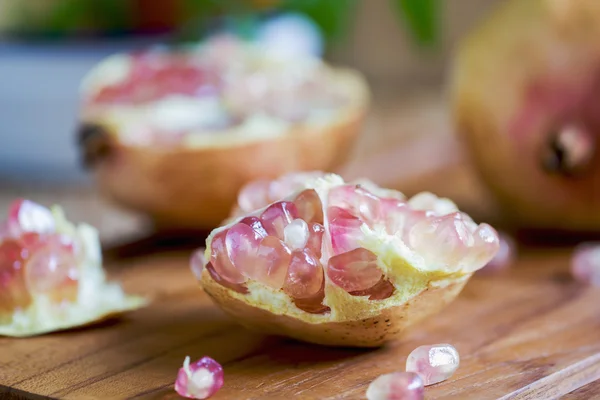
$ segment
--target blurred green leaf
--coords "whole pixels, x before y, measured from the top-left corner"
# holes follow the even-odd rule
[[[407,24],[410,32],[413,37],[420,45],[429,46],[437,44],[439,37],[439,24],[440,20],[441,4],[439,0],[391,0],[392,4],[401,20]]]

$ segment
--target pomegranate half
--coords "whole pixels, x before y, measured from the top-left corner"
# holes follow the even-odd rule
[[[50,210],[28,200],[16,200],[10,207],[7,220],[0,224],[0,335],[21,337],[37,335],[89,324],[146,305],[147,299],[126,294],[117,283],[107,282],[102,265],[101,254],[97,232],[94,228],[86,224],[75,225],[66,220],[61,208],[56,206]]]
[[[598,135],[600,128],[598,93],[600,78],[600,2],[593,0],[510,0],[500,3],[495,11],[460,44],[454,63],[451,86],[452,108],[457,131],[464,140],[481,175],[497,198],[507,220],[517,227],[577,231],[600,230],[600,155],[598,151]]]
[[[192,269],[206,291],[220,307],[243,325],[268,333],[283,335],[318,344],[369,347],[378,346],[399,336],[405,328],[437,312],[456,297],[474,271],[483,267],[497,252],[499,244],[496,231],[486,223],[478,225],[457,209],[453,202],[428,193],[421,193],[407,200],[400,192],[382,189],[369,182],[345,183],[337,174],[303,174],[304,182],[296,176],[286,176],[267,186],[250,185],[241,191],[237,214],[254,207],[247,201],[250,195],[258,206],[269,190],[273,197],[289,188],[287,196],[261,208],[234,217],[209,235],[205,252],[201,249],[192,258]]]
[[[158,225],[171,227],[212,228],[219,225],[234,205],[237,193],[244,184],[259,178],[273,179],[282,174],[298,170],[332,170],[345,161],[360,130],[369,103],[369,92],[365,79],[355,71],[331,67],[320,60],[308,57],[288,58],[252,44],[229,38],[217,37],[198,47],[173,50],[156,50],[112,56],[93,69],[82,83],[83,102],[79,139],[84,159],[94,170],[101,189],[118,203],[151,216]]]

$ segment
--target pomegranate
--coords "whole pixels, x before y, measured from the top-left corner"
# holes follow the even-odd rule
[[[331,66],[309,56],[283,56],[260,46],[228,37],[217,36],[196,48],[185,49],[153,50],[112,56],[94,68],[81,84],[82,104],[79,138],[84,160],[93,169],[104,192],[123,205],[147,214],[161,226],[199,228],[214,228],[228,215],[243,184],[260,178],[271,179],[288,172],[317,169],[330,170],[341,164],[346,158],[360,129],[369,101],[369,93],[365,80],[356,72]]]
[[[65,219],[60,208],[56,207],[51,211],[28,200],[17,200],[11,205],[7,220],[0,225],[0,335],[15,336],[29,336],[87,324],[143,305],[146,300],[133,296],[126,296],[118,285],[106,282],[101,265],[101,258],[96,230],[85,224],[74,226]]]
[[[430,193],[422,193],[407,200],[401,193],[380,188],[367,181],[346,183],[337,174],[302,174],[307,179],[300,184],[297,176],[287,176],[268,184],[258,185],[252,182],[240,192],[240,203],[233,218],[209,235],[205,252],[196,252],[192,258],[192,269],[206,291],[220,307],[247,327],[321,344],[368,347],[377,346],[398,337],[406,327],[438,311],[456,297],[473,272],[483,267],[494,257],[499,247],[498,235],[491,226],[474,222],[448,199],[441,199]],[[291,190],[280,200],[275,194],[265,200],[273,203],[259,207],[263,200],[248,205],[246,196],[282,187],[287,182]]]
[[[465,39],[458,49],[452,75],[452,106],[456,128],[468,147],[481,175],[495,195],[507,219],[518,227],[574,231],[591,231],[600,228],[598,195],[600,188],[600,161],[597,138],[600,121],[595,98],[600,82],[600,48],[596,39],[600,33],[600,3],[594,0],[567,1],[563,0],[509,0],[498,5],[498,9]]]

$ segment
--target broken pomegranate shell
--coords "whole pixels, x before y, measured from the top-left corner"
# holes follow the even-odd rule
[[[0,335],[13,336],[29,336],[88,324],[145,305],[145,299],[125,295],[119,286],[105,281],[96,231],[86,224],[75,226],[67,222],[58,206],[51,210],[28,200],[15,200],[10,207],[6,221],[0,223]]]
[[[381,189],[371,183],[345,183],[340,176],[332,174],[315,174],[294,188],[287,196],[255,210],[231,218],[227,224],[213,231],[208,238],[204,259],[194,254],[192,268],[205,290],[220,307],[245,326],[268,333],[288,336],[305,341],[329,345],[369,347],[378,346],[401,335],[405,328],[439,311],[457,296],[473,272],[483,267],[494,257],[499,247],[498,235],[491,226],[474,222],[450,201],[426,192],[405,201],[401,193]],[[235,213],[240,213],[244,206],[239,204]],[[203,269],[198,266],[199,261],[205,264]]]
[[[340,68],[333,68],[318,60],[280,60],[266,50],[237,41],[214,39],[196,49],[153,50],[134,54],[121,54],[110,57],[92,70],[82,83],[82,104],[79,141],[84,162],[92,169],[103,193],[122,205],[148,215],[161,227],[190,228],[215,228],[228,216],[242,186],[258,179],[273,179],[288,172],[302,170],[331,170],[344,163],[360,131],[369,104],[369,91],[365,80],[358,72]],[[260,85],[258,92],[248,89]]]
[[[600,206],[598,200],[600,173],[598,93],[600,81],[600,48],[596,39],[600,33],[600,2],[593,0],[570,1],[540,0],[525,1],[509,0],[498,4],[491,14],[460,44],[454,64],[451,84],[453,117],[456,130],[464,141],[479,173],[496,198],[506,221],[518,228],[526,228],[571,231],[597,231],[600,227]]]

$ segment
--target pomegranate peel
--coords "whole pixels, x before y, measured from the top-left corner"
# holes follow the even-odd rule
[[[316,71],[323,81],[317,85],[309,80],[306,88],[294,82],[295,61],[271,64],[260,62],[257,73],[267,76],[272,73],[293,83],[290,93],[307,91],[318,94],[333,89],[341,94],[343,102],[321,116],[318,102],[301,102],[309,115],[290,117],[271,112],[271,105],[294,106],[294,97],[284,91],[287,86],[264,80],[266,101],[243,100],[246,108],[241,112],[229,103],[241,100],[247,93],[234,82],[221,86],[231,71],[250,81],[240,86],[251,86],[255,61],[270,57],[257,54],[247,59],[244,51],[231,53],[227,62],[216,60],[202,50],[194,49],[187,52],[174,50],[161,53],[154,58],[147,54],[148,64],[162,57],[173,61],[174,77],[180,77],[178,56],[190,57],[192,65],[209,64],[216,92],[215,104],[197,104],[198,110],[188,104],[209,101],[202,93],[190,92],[190,87],[166,80],[163,89],[160,76],[150,79],[141,74],[141,83],[123,81],[139,56],[127,54],[110,57],[91,71],[81,84],[82,109],[79,136],[80,148],[87,165],[92,169],[103,192],[121,205],[148,215],[160,226],[191,228],[215,228],[228,216],[242,185],[258,179],[272,179],[291,171],[314,170],[332,170],[345,162],[360,131],[370,100],[369,90],[365,80],[358,72],[342,68],[333,68],[318,60],[301,60],[300,64],[310,64],[309,71]],[[200,116],[219,118],[223,111],[230,116],[227,124],[213,128],[210,121],[192,121],[186,126],[182,121]],[[149,86],[151,94],[159,85],[158,98],[136,100],[129,97],[145,93],[134,89]],[[99,95],[114,87],[125,92],[125,101],[109,90],[107,96],[117,96],[111,103],[97,100]],[[154,135],[156,129],[172,133]],[[286,101],[276,101],[281,94]],[[301,72],[298,81],[303,82]]]
[[[219,306],[244,326],[265,332],[289,336],[302,340],[321,344],[366,347],[378,346],[399,336],[405,328],[439,311],[457,296],[473,272],[483,267],[498,251],[498,239],[494,229],[484,224],[478,225],[461,213],[446,199],[439,199],[440,209],[450,214],[441,215],[433,210],[419,210],[398,199],[403,198],[400,194],[394,196],[394,202],[385,202],[390,198],[380,198],[373,193],[365,200],[363,186],[354,184],[346,184],[338,175],[323,174],[307,181],[288,196],[262,208],[231,218],[225,226],[215,229],[208,237],[204,263],[220,262],[212,250],[213,239],[222,235],[243,220],[250,221],[254,216],[267,225],[271,219],[261,219],[264,214],[271,215],[273,208],[282,207],[301,198],[319,202],[323,211],[324,232],[320,258],[306,246],[302,251],[309,255],[300,276],[293,278],[301,285],[291,290],[257,280],[246,274],[243,283],[243,290],[233,290],[231,285],[215,279],[206,269],[199,275],[202,286]],[[406,242],[406,230],[423,229],[409,217],[403,221],[405,225],[391,232],[386,223],[387,213],[414,214],[417,222],[432,221],[430,225],[437,229],[436,220],[446,218],[438,234],[442,250],[420,246],[421,250]],[[343,207],[347,214],[360,219],[362,226],[349,225],[354,247],[336,246],[330,213],[336,207]],[[431,252],[452,262],[432,263],[426,255]],[[379,208],[374,199],[381,203],[381,215],[376,219],[365,207]],[[487,231],[486,241],[475,241],[476,231]],[[293,274],[295,262],[290,262],[288,268],[288,281]],[[311,189],[319,195],[317,199],[302,194]],[[241,251],[253,254],[255,250],[244,247]],[[293,240],[307,246],[309,241]],[[227,251],[239,251],[234,245]],[[244,263],[235,266],[243,271]],[[341,263],[336,261],[341,256],[345,257]]]
[[[117,283],[107,281],[102,265],[101,253],[97,231],[92,226],[85,224],[74,225],[67,220],[60,206],[55,206],[50,210],[27,200],[18,200],[13,203],[7,220],[0,228],[0,336],[27,337],[91,324],[118,314],[144,306],[148,302],[143,298],[125,294]]]

